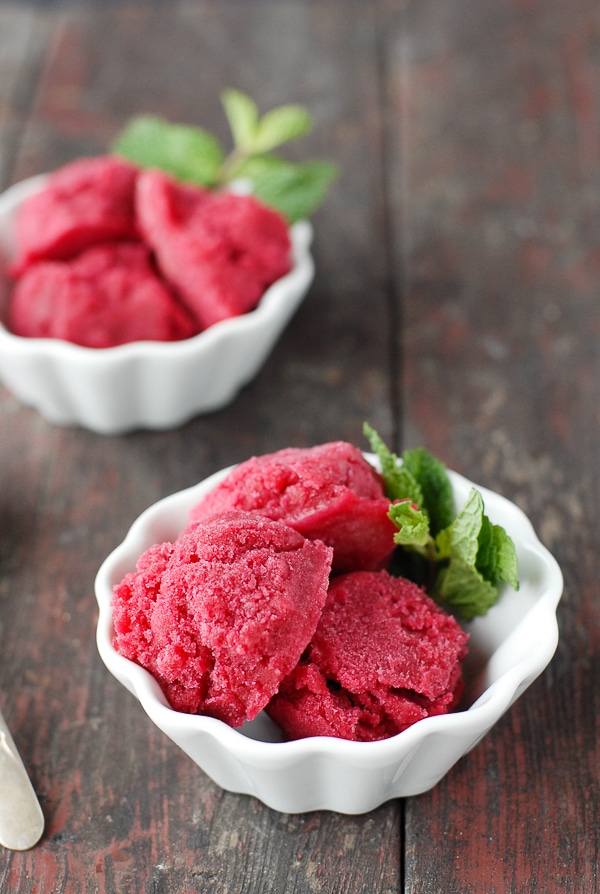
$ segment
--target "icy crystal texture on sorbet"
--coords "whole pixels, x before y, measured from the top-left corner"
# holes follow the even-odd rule
[[[229,512],[189,526],[174,543],[157,544],[142,555],[135,570],[113,589],[114,645],[119,652],[149,670],[159,682],[172,707],[178,710],[212,715],[235,727],[255,717],[274,695],[283,677],[295,666],[315,630],[326,597],[332,552],[323,544],[310,542],[286,525],[251,513]]]
[[[381,572],[352,572],[333,579],[322,615],[310,645],[296,668],[285,678],[267,710],[290,738],[323,735],[362,741],[378,740],[396,734],[423,717],[447,712],[456,706],[463,691],[462,660],[466,654],[467,636],[456,621],[439,607],[415,583]]]
[[[333,571],[338,572],[360,569],[371,570],[383,567],[394,548],[394,534],[397,529],[388,517],[389,501],[385,496],[381,478],[356,447],[346,442],[340,441],[309,448],[287,448],[274,453],[252,458],[234,468],[225,479],[192,510],[191,518],[197,520],[226,509],[237,509],[256,512],[284,522],[311,540],[321,540],[334,548]]]

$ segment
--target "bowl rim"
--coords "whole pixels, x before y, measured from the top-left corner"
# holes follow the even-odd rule
[[[143,550],[149,546],[147,533],[150,523],[174,505],[192,500],[209,490],[235,466],[229,466],[191,486],[162,498],[143,511],[132,524],[123,540],[105,559],[96,574],[95,589],[99,610],[96,634],[97,648],[107,668],[136,697],[151,720],[167,734],[183,732],[188,736],[209,733],[233,756],[256,764],[281,763],[319,754],[332,757],[366,761],[390,759],[411,748],[428,736],[438,733],[454,737],[476,736],[477,742],[544,669],[553,657],[559,638],[557,607],[563,592],[563,576],[557,561],[537,536],[529,519],[517,505],[501,495],[478,485],[458,473],[447,470],[454,490],[475,486],[481,493],[487,506],[489,500],[498,501],[511,513],[527,536],[527,548],[538,555],[545,569],[544,591],[518,622],[515,631],[524,624],[532,611],[543,611],[546,622],[545,633],[531,650],[486,687],[469,707],[446,714],[423,718],[396,735],[373,742],[359,742],[324,736],[317,736],[288,741],[268,741],[253,738],[215,718],[178,712],[169,705],[158,683],[147,670],[119,654],[112,645],[112,612],[110,602],[113,572],[126,560],[130,571]],[[372,453],[363,453],[373,465],[379,465]]]
[[[220,321],[189,338],[175,341],[139,340],[105,348],[91,348],[58,338],[34,338],[19,336],[11,332],[0,317],[0,348],[9,348],[23,355],[44,353],[48,356],[76,359],[80,363],[88,362],[92,364],[115,362],[158,355],[168,358],[173,355],[183,358],[189,354],[195,354],[200,347],[208,349],[225,336],[251,332],[273,318],[278,318],[290,285],[297,280],[312,279],[314,267],[310,249],[314,236],[313,224],[308,220],[301,220],[289,226],[291,244],[292,266],[289,272],[271,284],[264,292],[257,306],[249,312]],[[19,204],[42,188],[50,175],[44,172],[22,180],[10,186],[0,194],[0,220],[15,213]],[[11,253],[5,249],[0,255],[5,260],[10,260]],[[0,274],[6,279],[5,271],[0,269]]]

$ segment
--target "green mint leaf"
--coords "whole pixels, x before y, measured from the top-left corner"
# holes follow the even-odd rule
[[[465,505],[452,524],[450,531],[451,554],[459,558],[467,565],[475,568],[479,547],[479,536],[483,519],[483,500],[480,493],[472,487]]]
[[[248,154],[254,152],[258,128],[259,116],[257,107],[252,99],[240,91],[232,89],[227,89],[221,95],[221,100],[232,134],[235,148],[239,153]]]
[[[397,466],[396,474],[392,477],[386,479],[386,484],[389,489],[390,493],[385,492],[388,497],[392,493],[391,499],[396,500],[409,499],[420,508],[424,506],[424,500],[422,491],[418,483],[413,477],[407,469],[402,466]],[[426,514],[426,510],[422,509]]]
[[[207,187],[215,184],[223,158],[223,152],[219,143],[211,134],[199,128],[170,123],[161,118],[153,116],[139,116],[131,121],[116,139],[112,148],[114,152],[145,168],[157,168],[183,181]]]
[[[497,600],[499,583],[503,580],[518,590],[517,557],[513,541],[501,526],[493,525],[485,514],[483,498],[477,489],[472,487],[464,507],[450,526],[436,536],[437,560],[449,560],[446,566],[440,566],[435,587],[435,597],[451,605],[466,619],[485,614]]]
[[[256,131],[253,151],[256,155],[270,152],[275,148],[300,137],[308,133],[312,127],[312,118],[304,108],[298,105],[285,105],[266,113],[260,120]]]
[[[254,194],[263,202],[280,211],[290,223],[307,218],[323,200],[337,172],[335,165],[318,161],[295,164],[275,156],[256,156],[237,168],[236,175],[240,177],[247,177],[252,181]]]
[[[486,581],[497,587],[502,580],[518,591],[519,586],[518,577],[518,561],[514,543],[502,526],[492,524],[486,514],[482,495],[473,487],[465,505],[450,528],[451,554],[459,556],[470,565],[476,568]]]
[[[493,528],[497,546],[497,554],[498,558],[497,565],[498,577],[516,591],[519,591],[520,585],[518,575],[518,558],[515,545],[513,540],[501,526],[494,525]]]
[[[514,543],[510,537],[502,527],[491,523],[488,518],[484,515],[482,527],[479,538],[479,547],[476,566],[485,579],[497,586],[503,581],[510,585],[514,590],[519,590],[518,571],[518,560]]]
[[[423,448],[417,448],[403,452],[403,465],[418,483],[423,493],[423,503],[419,505],[426,510],[429,516],[433,536],[451,524],[455,513],[454,498],[451,484],[444,464]]]
[[[389,517],[399,529],[394,536],[395,543],[402,546],[419,548],[426,546],[430,538],[428,517],[423,511],[418,509],[409,499],[391,504],[389,511]]]
[[[459,556],[455,556],[450,561],[448,565],[440,570],[436,582],[434,595],[436,599],[453,607],[464,619],[469,620],[479,615],[484,615],[495,603],[497,599],[497,588],[484,579],[477,569],[463,561]]]
[[[221,99],[232,133],[235,149],[242,155],[261,155],[271,151],[278,146],[307,134],[312,129],[312,117],[302,106],[290,104],[273,109],[260,118],[256,104],[252,99],[241,91],[230,89],[222,92]]]
[[[423,493],[418,483],[404,465],[400,463],[397,455],[389,450],[379,435],[369,424],[365,423],[363,427],[363,433],[369,442],[371,449],[377,456],[380,463],[382,475],[384,479],[386,495],[391,501],[407,499],[421,508],[423,504]]]
[[[440,561],[450,558],[452,551],[452,526],[450,526],[437,533],[435,540],[435,555],[437,560]]]
[[[397,455],[390,450],[378,433],[372,426],[365,422],[363,425],[363,434],[369,442],[371,449],[377,456],[379,460],[382,474],[386,484],[390,491],[394,489],[395,485],[396,476],[399,469],[399,461]],[[391,499],[397,499],[398,495],[387,492],[387,496]]]
[[[496,573],[496,563],[495,546],[492,525],[488,518],[482,512],[482,521],[480,530],[478,536],[478,541],[476,557],[476,566],[482,575],[493,584],[497,584]]]

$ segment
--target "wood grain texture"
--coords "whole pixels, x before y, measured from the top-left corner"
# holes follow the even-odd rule
[[[403,427],[406,444],[426,443],[455,469],[511,498],[528,513],[543,540],[558,558],[565,575],[565,595],[560,611],[561,640],[555,661],[486,740],[432,792],[406,805],[406,890],[413,892],[585,892],[598,890],[598,839],[596,807],[599,797],[600,754],[596,739],[599,613],[593,568],[597,556],[598,426],[600,419],[599,285],[600,83],[598,10],[591,5],[454,3],[424,3],[405,9],[396,40],[388,45],[388,97],[394,113],[388,141],[402,128],[402,153],[390,149],[392,181],[402,184],[394,200],[396,266],[404,268],[402,349]]]
[[[315,131],[289,151],[337,160],[343,173],[315,218],[317,275],[310,293],[258,376],[230,406],[173,431],[104,438],[81,430],[55,428],[0,389],[0,703],[42,802],[47,824],[41,845],[26,854],[0,852],[0,894],[135,894],[142,892],[405,894],[594,894],[599,891],[600,755],[598,748],[599,606],[596,565],[599,520],[600,326],[600,15],[595,2],[435,0],[181,0],[177,2],[5,2],[0,3],[0,184],[4,186],[82,155],[102,153],[129,117],[143,111],[203,125],[227,139],[218,93],[228,85],[243,88],[265,109],[289,100],[304,103],[315,116]],[[424,444],[455,469],[519,503],[562,566],[566,587],[560,613],[561,641],[554,661],[489,735],[429,793],[358,816],[278,814],[253,799],[224,793],[150,724],[133,698],[107,673],[96,654],[93,579],[100,563],[147,505],[251,454],[345,438],[362,446],[362,421],[369,420],[396,449]]]
[[[368,254],[379,255],[369,238],[380,225],[381,165],[376,153],[366,171],[361,160],[372,148],[378,121],[375,20],[371,6],[356,7],[360,29],[334,4],[204,2],[169,4],[78,4],[0,7],[0,42],[20,32],[22,48],[12,50],[3,117],[12,137],[4,184],[57,166],[77,156],[102,152],[130,116],[145,110],[204,125],[226,137],[218,93],[229,85],[244,87],[266,109],[287,100],[305,103],[316,117],[315,131],[296,151],[339,160],[345,176],[315,219],[318,276],[310,294],[259,376],[230,407],[171,432],[100,438],[82,430],[53,428],[2,391],[1,504],[3,527],[0,618],[2,705],[42,801],[47,825],[42,844],[28,854],[0,853],[0,890],[188,894],[192,892],[394,892],[399,889],[401,805],[391,803],[363,819],[320,813],[298,817],[277,814],[255,800],[224,793],[148,722],[138,704],[108,675],[96,653],[93,580],[100,562],[123,537],[132,520],[150,503],[252,453],[337,438],[359,439],[363,417],[374,417],[383,431],[390,429],[387,296]],[[364,325],[367,298],[372,312]]]

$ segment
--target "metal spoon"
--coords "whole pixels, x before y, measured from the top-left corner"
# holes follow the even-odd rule
[[[5,720],[0,711],[0,845],[13,850],[26,850],[34,846],[41,837],[44,827],[44,817],[38,800]]]

